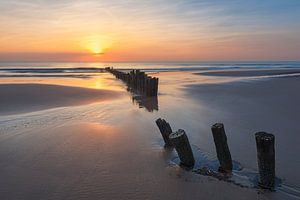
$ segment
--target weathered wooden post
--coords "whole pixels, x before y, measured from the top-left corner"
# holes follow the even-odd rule
[[[156,78],[155,81],[155,96],[157,96],[158,92],[158,88],[159,78]]]
[[[145,72],[142,77],[141,84],[141,89],[140,93],[143,94],[144,94],[144,90],[145,80]]]
[[[176,132],[173,132],[173,133],[169,135],[169,137],[171,141],[177,152],[181,162],[181,165],[191,168],[193,167],[195,162],[192,150],[187,136],[184,130],[180,129]]]
[[[257,132],[255,135],[257,150],[257,154],[259,173],[259,185],[261,188],[270,189],[274,189],[275,183],[275,150],[274,146],[275,140],[275,135],[264,132]]]
[[[155,96],[155,88],[156,82],[156,78],[153,77],[151,80],[152,84],[151,85],[151,95],[149,96]]]
[[[219,171],[224,172],[231,172],[232,170],[232,160],[229,148],[227,142],[227,137],[225,132],[224,125],[221,123],[215,123],[211,128],[213,136],[217,154],[218,159],[220,164]]]
[[[172,132],[172,130],[169,124],[170,123],[168,123],[163,119],[160,118],[156,120],[156,123],[161,133],[163,138],[166,145],[167,146],[172,146],[172,144],[169,138],[169,136]]]
[[[150,94],[150,79],[151,78],[147,77],[146,88],[146,96],[149,96]]]

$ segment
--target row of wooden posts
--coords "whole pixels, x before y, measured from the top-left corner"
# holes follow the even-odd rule
[[[259,185],[261,188],[273,190],[275,186],[275,149],[274,147],[275,139],[274,135],[264,132],[256,132],[255,135],[257,151],[257,155],[259,172]],[[191,168],[194,166],[195,161],[192,150],[187,136],[184,130],[180,129],[174,133],[172,130],[170,124],[163,119],[160,118],[155,121],[160,131],[167,147],[174,147],[177,152],[181,162],[181,165]],[[223,123],[215,123],[211,128],[214,141],[216,149],[217,157],[220,164],[219,171],[223,173],[231,173],[233,167],[232,164],[232,160],[229,148],[227,142],[227,138],[224,127]]]
[[[145,72],[141,72],[140,70],[133,70],[128,73],[121,71],[109,67],[105,69],[111,73],[117,78],[125,82],[129,88],[133,90],[133,92],[138,93],[142,95],[149,96],[157,96],[158,92],[158,87],[159,79],[155,77],[148,76]]]

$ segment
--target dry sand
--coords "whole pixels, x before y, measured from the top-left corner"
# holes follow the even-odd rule
[[[92,103],[112,99],[118,97],[118,93],[114,91],[106,90],[89,89],[87,88],[73,87],[57,85],[35,84],[0,84],[0,115],[14,114],[19,113],[29,112],[57,107],[70,106],[80,105]]]

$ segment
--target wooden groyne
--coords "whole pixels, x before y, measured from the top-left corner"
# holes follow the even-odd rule
[[[274,191],[276,178],[275,173],[275,136],[272,134],[264,132],[256,132],[255,136],[257,151],[258,175],[258,187],[269,190]],[[219,173],[209,169],[205,167],[197,170],[202,174],[207,174],[218,178],[223,180],[232,175],[232,171],[233,167],[232,160],[227,141],[227,137],[225,131],[223,123],[215,123],[211,128],[212,133],[216,149],[217,157],[219,161]],[[155,121],[162,135],[166,145],[171,144],[172,147],[174,147],[178,155],[182,165],[186,167],[193,168],[195,162],[192,150],[187,136],[184,130],[179,129],[179,130],[173,133],[169,124],[163,119],[160,118]]]
[[[140,70],[133,70],[129,72],[129,73],[117,70],[109,67],[104,69],[114,75],[117,79],[119,79],[126,83],[126,84],[132,91],[133,92],[141,95],[150,96],[157,96],[158,92],[158,87],[159,79],[155,77],[148,76],[145,72],[141,72]]]

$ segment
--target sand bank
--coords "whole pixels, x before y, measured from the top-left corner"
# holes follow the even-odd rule
[[[239,77],[243,77],[262,76],[283,75],[288,74],[296,74],[300,73],[300,69],[250,69],[252,70],[247,69],[243,69],[241,70],[224,70],[212,71],[197,73],[195,73],[200,75],[215,76],[222,76]]]
[[[118,93],[114,91],[106,90],[89,89],[85,88],[56,85],[34,84],[0,84],[0,115],[21,113],[34,111],[52,108],[56,107],[71,106],[87,104],[112,99],[117,97]]]

